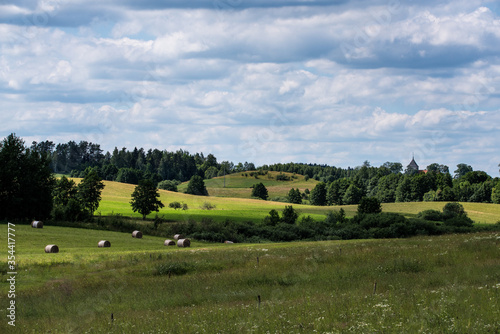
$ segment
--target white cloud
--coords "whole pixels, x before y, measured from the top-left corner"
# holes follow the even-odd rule
[[[0,108],[2,137],[13,131],[40,140],[58,138],[72,140],[91,138],[106,147],[154,145],[160,148],[187,148],[191,151],[213,152],[220,159],[266,163],[289,160],[353,166],[369,159],[375,163],[406,158],[411,150],[420,151],[423,158],[447,163],[441,157],[456,161],[471,156],[470,164],[491,168],[491,157],[472,154],[472,142],[480,143],[482,152],[500,156],[494,143],[498,141],[500,73],[500,21],[483,0],[460,1],[414,2],[391,7],[384,1],[315,6],[297,6],[295,1],[281,2],[251,2],[219,11],[208,2],[197,2],[197,8],[141,8],[141,3],[130,8],[119,2],[105,6],[99,2],[39,2],[31,6],[0,6],[0,97],[4,102]],[[42,24],[23,23],[23,18],[44,11],[48,20]]]

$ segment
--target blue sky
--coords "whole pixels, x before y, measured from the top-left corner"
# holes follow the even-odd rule
[[[500,9],[497,1],[323,0],[272,0],[124,1],[0,0],[0,134],[2,138],[13,132],[28,142],[46,140],[61,142],[85,140],[100,143],[103,149],[142,147],[212,153],[220,160],[254,162],[258,165],[289,161],[327,164],[345,168],[359,166],[366,160],[376,167],[389,160],[407,165],[414,154],[417,161],[423,167],[435,162],[448,165],[452,172],[459,162],[498,177],[500,127]]]

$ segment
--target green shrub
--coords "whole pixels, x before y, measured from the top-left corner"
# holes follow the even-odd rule
[[[367,214],[380,213],[382,210],[380,201],[376,198],[374,197],[363,197],[360,202],[357,209],[357,212],[361,214]]]
[[[466,216],[463,215],[450,218],[444,221],[444,225],[446,226],[461,227],[472,227],[473,225],[473,220]]]
[[[277,175],[276,178],[277,181],[289,181],[290,179],[290,177],[285,174],[280,173],[280,174]]]
[[[199,207],[203,210],[211,210],[216,208],[216,205],[214,204],[209,203],[211,202],[205,201],[201,207]]]
[[[462,216],[462,215],[466,216],[466,213],[463,207],[460,203],[456,202],[451,202],[446,204],[443,208],[443,218],[445,219],[449,219],[458,216]]]
[[[159,182],[157,186],[160,189],[177,192],[178,190],[177,185],[181,182],[174,180],[164,180],[160,182]]]
[[[181,208],[181,203],[176,201],[169,203],[169,208],[172,208],[176,210]]]
[[[378,214],[369,214],[361,216],[356,216],[354,220],[359,220],[359,224],[365,229],[374,228],[383,228],[388,227],[394,224],[400,223],[407,224],[407,219],[403,216],[399,214],[395,213],[380,213]]]
[[[443,220],[443,216],[441,212],[437,210],[425,210],[417,214],[417,217],[420,218],[430,221],[441,221]]]

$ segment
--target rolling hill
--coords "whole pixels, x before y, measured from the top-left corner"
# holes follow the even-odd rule
[[[227,197],[215,196],[220,189],[228,189],[226,195],[231,191],[242,192],[250,191],[249,187],[250,181],[259,180],[240,176],[232,176],[230,180],[233,187],[222,188],[216,187],[218,180],[207,180],[208,189],[212,196],[195,196],[182,193],[160,190],[160,199],[166,206],[160,210],[159,215],[170,221],[186,221],[190,219],[199,220],[203,218],[211,218],[218,221],[223,221],[227,219],[238,221],[261,221],[273,209],[280,211],[289,203],[266,201],[249,198]],[[135,185],[113,182],[104,180],[105,185],[100,205],[96,213],[101,215],[120,214],[125,216],[141,218],[140,214],[132,212],[130,202]],[[465,209],[473,220],[479,223],[493,224],[500,220],[500,205],[483,203],[462,203]],[[383,212],[394,212],[403,214],[409,218],[421,211],[430,209],[441,210],[445,204],[444,202],[411,202],[407,203],[383,203]],[[303,215],[309,215],[315,219],[322,219],[329,211],[343,208],[348,216],[353,216],[357,209],[357,205],[337,206],[330,206],[292,205]],[[283,194],[293,187],[301,189],[314,184],[311,180],[306,181],[300,178],[293,181],[268,180],[269,189],[274,189],[276,194]],[[168,204],[175,201],[188,204],[188,210],[184,211],[169,208]],[[216,206],[211,210],[202,209],[205,201]],[[152,213],[147,218],[153,218],[156,213]]]

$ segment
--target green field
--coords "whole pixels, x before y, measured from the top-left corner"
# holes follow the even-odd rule
[[[500,233],[486,233],[422,237],[407,239],[307,242],[265,244],[205,244],[193,241],[191,248],[165,247],[162,238],[146,236],[142,239],[133,239],[130,233],[122,233],[49,226],[39,229],[18,225],[15,229],[17,271],[16,280],[16,332],[7,324],[6,309],[9,303],[6,262],[2,265],[0,302],[2,318],[0,332],[71,333],[381,333],[499,333],[500,326]],[[60,254],[44,254],[44,245],[58,243]],[[0,243],[6,245],[7,225],[1,224]],[[110,240],[111,248],[97,248],[98,240]],[[2,252],[2,258],[7,259],[7,246]]]
[[[298,188],[302,193],[307,189],[312,190],[318,182],[314,179],[310,179],[306,181],[304,176],[290,173],[282,173],[269,171],[267,175],[262,175],[250,176],[250,172],[235,173],[221,177],[213,178],[205,181],[206,187],[210,196],[238,198],[251,198],[252,186],[257,183],[263,183],[268,190],[269,198],[278,197],[286,197],[291,188]],[[283,174],[289,177],[291,181],[279,181],[275,179],[279,174]],[[179,192],[184,192],[187,188],[188,181],[178,186]]]
[[[220,221],[228,219],[236,221],[260,221],[273,209],[280,211],[289,203],[276,202],[247,198],[235,198],[208,196],[195,196],[182,193],[160,190],[161,200],[166,207],[160,210],[159,215],[170,221],[186,221],[190,219],[199,220],[203,218],[210,218]],[[114,182],[104,181],[105,185],[102,195],[102,200],[96,214],[108,215],[113,214],[119,214],[129,217],[142,217],[137,213],[133,213],[130,205],[131,195],[135,187],[134,185]],[[462,203],[469,216],[478,223],[492,224],[500,221],[500,205],[483,203]],[[389,203],[383,204],[383,211],[400,213],[410,217],[421,211],[430,209],[441,210],[445,204],[444,202],[412,202],[410,203]],[[341,206],[329,206],[325,207],[306,205],[292,205],[303,215],[310,215],[313,219],[321,220],[330,211],[344,209],[348,216],[353,216],[357,209],[357,205]],[[175,201],[186,203],[189,209],[185,211],[168,208],[168,204]],[[211,210],[205,210],[201,208],[206,201],[216,206]],[[240,180],[239,186],[244,182],[255,181],[255,179],[235,177]],[[299,179],[296,184],[304,185],[307,181]],[[274,187],[280,188],[286,187],[280,183]],[[156,211],[147,217],[154,218]],[[239,191],[247,188],[233,188]],[[290,186],[296,181],[290,181]],[[273,182],[283,182],[281,181],[269,181]],[[208,189],[219,189],[214,187]]]

